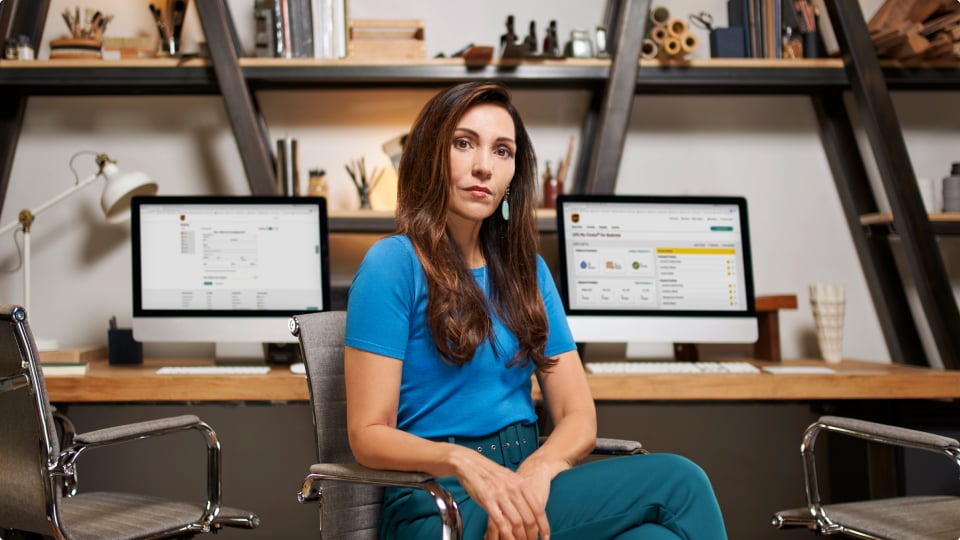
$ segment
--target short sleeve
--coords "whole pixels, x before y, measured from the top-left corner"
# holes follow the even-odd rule
[[[548,322],[548,337],[545,350],[545,356],[552,357],[576,349],[576,345],[569,327],[562,301],[551,273],[543,258],[539,255],[537,256],[539,285],[544,304]]]
[[[368,251],[354,276],[348,298],[345,344],[350,347],[402,360],[405,354],[416,301],[414,267],[415,255],[404,237],[393,236],[378,241]]]

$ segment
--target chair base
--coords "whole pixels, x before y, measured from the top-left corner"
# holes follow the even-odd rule
[[[827,505],[823,507],[825,514],[835,523],[839,523],[835,530],[824,530],[816,522],[806,507],[780,511],[773,515],[772,524],[780,529],[805,527],[823,534],[837,534],[852,538],[867,539],[883,539],[890,538],[918,540],[929,539],[960,538],[960,497],[948,496],[910,496],[903,497]]]

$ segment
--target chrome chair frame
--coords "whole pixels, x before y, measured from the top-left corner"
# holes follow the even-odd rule
[[[0,377],[0,394],[29,388],[36,410],[42,419],[39,423],[41,451],[46,460],[43,466],[45,477],[43,484],[47,520],[51,530],[43,532],[58,540],[70,540],[63,519],[60,497],[69,498],[77,496],[77,459],[89,450],[121,443],[190,430],[198,431],[205,440],[207,469],[206,488],[206,499],[201,517],[189,525],[164,531],[159,537],[186,536],[215,531],[224,526],[255,528],[260,520],[255,514],[231,509],[230,515],[221,518],[221,445],[215,431],[207,424],[194,415],[185,415],[122,425],[78,434],[72,422],[49,403],[42,378],[39,356],[27,320],[27,314],[21,306],[0,305],[0,322],[11,324],[20,350],[21,362],[20,372]],[[63,433],[62,437],[55,433],[55,422]],[[42,421],[46,413],[51,422]]]
[[[823,535],[843,535],[854,538],[873,540],[885,540],[883,537],[841,522],[830,515],[831,505],[824,504],[821,494],[816,461],[816,444],[821,433],[832,433],[861,439],[866,441],[905,448],[913,448],[948,456],[960,470],[960,443],[955,439],[921,431],[850,418],[831,416],[823,416],[806,428],[803,435],[801,449],[807,505],[805,514],[796,509],[776,513],[770,523],[777,528],[805,527]],[[857,503],[844,503],[848,505],[870,505],[870,500]]]

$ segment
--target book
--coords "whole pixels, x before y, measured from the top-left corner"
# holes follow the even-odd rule
[[[41,364],[41,367],[44,377],[73,376],[81,376],[85,374],[89,365],[85,362],[77,363],[67,363],[45,363]]]
[[[52,351],[39,351],[39,359],[42,364],[72,364],[85,363],[107,359],[108,354],[107,347],[103,346],[80,346],[76,347],[66,347]]]

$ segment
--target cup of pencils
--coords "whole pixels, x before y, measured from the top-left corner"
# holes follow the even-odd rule
[[[149,7],[157,28],[159,39],[159,55],[172,57],[182,55],[181,34],[186,11],[189,4],[188,0],[167,0],[164,9],[152,2]]]
[[[372,208],[370,200],[370,194],[382,177],[384,170],[381,168],[374,168],[368,177],[366,169],[364,157],[349,164],[345,165],[345,169],[353,182],[357,191],[360,202],[360,209],[368,210]]]

